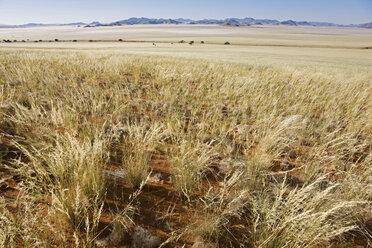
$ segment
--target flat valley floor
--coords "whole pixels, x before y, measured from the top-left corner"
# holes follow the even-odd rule
[[[217,25],[132,25],[117,27],[94,27],[88,28],[73,26],[67,26],[61,27],[57,26],[43,27],[0,29],[0,40],[17,40],[17,43],[0,43],[0,48],[47,49],[72,49],[90,51],[106,50],[106,52],[150,55],[158,55],[229,61],[234,62],[253,64],[264,64],[291,65],[307,67],[314,66],[320,69],[324,66],[339,68],[351,66],[355,66],[368,68],[372,67],[372,30],[359,28],[323,27],[260,26],[234,27],[229,27]],[[61,42],[48,42],[57,38]],[[189,45],[189,41],[194,41],[194,45]],[[232,45],[223,45],[227,41]],[[117,42],[120,38],[125,42]],[[179,43],[182,39],[186,43]],[[29,41],[25,43],[19,41]]]

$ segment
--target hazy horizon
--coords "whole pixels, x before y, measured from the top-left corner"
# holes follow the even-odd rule
[[[303,2],[288,0],[277,1],[273,0],[266,0],[262,1],[256,0],[247,1],[241,0],[224,1],[220,0],[212,1],[208,0],[202,1],[191,0],[184,2],[166,0],[154,1],[149,0],[131,1],[108,0],[103,2],[98,0],[75,0],[58,1],[36,0],[29,1],[23,0],[0,0],[0,24],[18,25],[29,23],[42,23],[55,24],[77,22],[84,22],[89,23],[93,21],[98,21],[104,23],[112,22],[133,17],[162,18],[169,19],[184,18],[195,19],[212,19],[241,18],[250,17],[258,19],[276,19],[282,21],[291,19],[298,21],[330,22],[340,24],[358,24],[372,22],[372,1],[364,0],[349,1],[345,0],[328,0],[324,1],[318,0]]]

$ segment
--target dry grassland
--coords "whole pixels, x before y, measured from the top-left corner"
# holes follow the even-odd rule
[[[372,31],[363,29],[280,27],[245,27],[147,25],[109,28],[52,27],[21,29],[0,29],[0,39],[19,40],[11,43],[0,43],[0,247],[253,247],[260,248],[291,247],[370,247],[372,240],[372,49],[364,49],[372,45]],[[60,42],[46,42],[57,38]],[[232,45],[222,45],[228,40]]]

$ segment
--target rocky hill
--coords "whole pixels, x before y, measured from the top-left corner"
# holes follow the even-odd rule
[[[372,22],[370,23],[368,23],[359,25],[359,27],[364,28],[370,28],[371,30],[372,26]]]

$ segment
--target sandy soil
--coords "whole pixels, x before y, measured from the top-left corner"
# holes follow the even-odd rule
[[[0,43],[0,49],[13,48],[60,50],[61,49],[75,49],[85,51],[101,51],[116,53],[171,56],[215,60],[222,60],[231,62],[272,64],[283,64],[306,67],[314,67],[318,70],[331,66],[338,68],[357,66],[366,70],[372,67],[372,30],[359,28],[311,27],[270,26],[230,27],[215,25],[132,25],[133,26],[87,28],[74,26],[52,27],[54,26],[44,27],[0,29],[0,39],[18,40],[18,43]],[[48,42],[55,39],[59,39],[64,42]],[[222,45],[227,41],[231,42],[230,46]],[[187,42],[196,41],[191,47]],[[179,40],[186,40],[185,44],[180,44]],[[121,38],[126,42],[117,42]],[[43,40],[43,42],[33,42],[36,40]],[[23,44],[20,40],[28,41]],[[92,39],[96,42],[87,42]],[[75,39],[78,42],[70,42]],[[206,44],[201,44],[202,40]]]
[[[245,44],[264,44],[311,45],[345,46],[351,47],[372,45],[372,30],[367,29],[355,28],[301,27],[279,26],[261,26],[239,27],[229,27],[217,25],[130,25],[129,26],[111,27],[103,27],[87,28],[75,26],[65,26],[61,27],[57,26],[24,28],[6,28],[0,29],[0,39],[21,40],[48,40],[57,38],[63,40],[73,39],[84,40],[115,40],[119,39],[132,40],[158,40],[177,41],[182,38],[191,38],[208,40],[209,42],[221,40],[228,38],[236,43]]]

